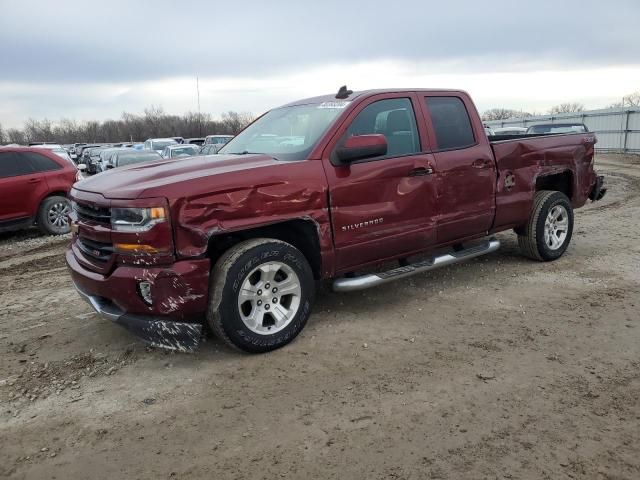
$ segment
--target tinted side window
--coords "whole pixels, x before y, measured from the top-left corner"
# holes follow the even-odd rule
[[[381,100],[373,103],[364,108],[352,122],[347,131],[347,137],[369,134],[384,134],[388,145],[387,156],[391,157],[421,152],[415,117],[411,101],[407,98]]]
[[[56,170],[63,168],[59,164],[48,158],[40,154],[32,152],[24,152],[19,155],[24,158],[24,163],[30,163],[32,167],[35,172],[40,172]]]
[[[0,178],[11,177],[30,174],[34,172],[29,162],[19,154],[14,152],[5,152],[0,154]]]
[[[464,104],[460,98],[456,97],[426,97],[426,101],[433,125],[439,150],[460,149],[468,147],[475,144],[475,140],[469,116]]]

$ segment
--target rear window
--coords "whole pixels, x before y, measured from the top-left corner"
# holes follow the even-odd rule
[[[56,170],[63,168],[59,164],[43,155],[33,152],[24,152],[19,155],[24,157],[26,161],[30,162],[35,172],[40,172]]]
[[[475,139],[469,116],[465,106],[461,99],[457,97],[426,97],[426,102],[431,118],[437,141],[438,150],[444,150],[461,149],[469,147],[475,144]]]
[[[538,134],[571,133],[584,133],[588,131],[583,124],[567,125],[558,124],[556,125],[535,125],[528,128],[527,133],[532,134]]]
[[[154,150],[161,150],[170,145],[174,145],[178,143],[175,141],[153,141],[150,147]]]
[[[13,177],[22,175],[26,175],[34,173],[30,164],[26,158],[15,152],[0,152],[0,178]]]
[[[122,166],[151,161],[162,160],[163,158],[158,154],[139,152],[135,153],[127,153],[118,155],[117,162],[117,166]]]
[[[173,150],[174,156],[181,155],[194,155],[198,153],[199,148],[196,146],[184,146],[186,147],[182,147],[174,149]]]

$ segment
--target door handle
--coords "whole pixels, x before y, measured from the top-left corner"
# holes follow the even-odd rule
[[[30,178],[27,182],[31,184],[37,183],[41,181],[41,179],[39,178]]]
[[[491,160],[485,159],[478,159],[473,162],[472,165],[474,168],[478,168],[478,169],[490,167],[492,163]]]
[[[408,177],[427,176],[433,174],[433,168],[429,167],[420,167],[410,170]]]

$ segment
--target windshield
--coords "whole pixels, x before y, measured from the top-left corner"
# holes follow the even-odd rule
[[[221,154],[244,154],[257,153],[269,155],[281,160],[303,160],[307,157],[322,135],[346,106],[346,102],[337,102],[329,105],[325,104],[315,104],[278,108],[267,113],[244,130],[217,152]]]
[[[162,150],[166,147],[170,145],[174,145],[178,142],[174,141],[166,140],[168,141],[153,141],[151,144],[151,148],[154,150]]]
[[[126,153],[118,155],[117,160],[117,166],[122,166],[149,161],[162,160],[162,158],[158,153],[144,152],[138,151],[134,153]]]

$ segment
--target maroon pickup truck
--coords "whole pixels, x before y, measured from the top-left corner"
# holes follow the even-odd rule
[[[514,229],[524,255],[543,262],[559,258],[569,245],[573,227],[573,210],[604,195],[603,181],[594,173],[594,134],[586,133],[488,138],[469,94],[455,90],[385,90],[354,93],[343,87],[338,94],[306,99],[266,112],[213,156],[199,156],[137,165],[115,170],[78,182],[71,192],[73,237],[66,258],[76,289],[100,314],[122,325],[151,344],[183,351],[195,348],[205,325],[227,343],[248,352],[266,352],[287,344],[303,329],[311,313],[316,281],[332,278],[334,291],[346,292],[370,287],[495,251],[500,245],[491,233]]]

